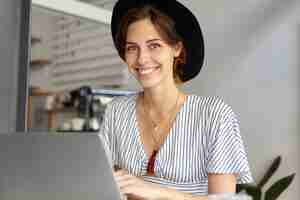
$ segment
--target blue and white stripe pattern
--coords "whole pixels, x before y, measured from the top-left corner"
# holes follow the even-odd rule
[[[155,177],[146,176],[148,158],[143,148],[137,126],[136,111],[135,107],[136,103],[137,95],[132,95],[128,97],[119,97],[115,99],[108,105],[102,127],[100,133],[109,149],[113,163],[125,168],[133,175],[143,177],[145,181],[156,183],[181,191],[191,193],[195,195],[206,195],[208,190],[208,173],[232,173],[237,174],[237,183],[243,183],[252,182],[252,179],[246,155],[240,133],[238,122],[235,115],[230,107],[217,97],[202,97],[190,95],[186,100],[181,109],[177,114],[175,121],[164,143],[161,147],[156,157],[155,164]]]

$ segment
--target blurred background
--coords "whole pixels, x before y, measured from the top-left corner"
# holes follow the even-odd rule
[[[206,1],[186,0],[178,0],[194,12],[200,23],[203,31],[206,47],[206,54],[204,66],[199,76],[181,87],[188,93],[206,96],[220,96],[233,108],[240,120],[241,133],[247,150],[250,163],[255,180],[259,181],[274,158],[278,155],[282,155],[282,164],[275,175],[265,189],[281,177],[296,172],[296,178],[289,188],[280,196],[281,200],[299,199],[300,144],[300,2],[296,0],[249,0],[239,1],[229,0],[225,1],[215,0]],[[31,25],[31,60],[28,78],[29,88],[27,116],[26,121],[29,131],[68,132],[97,132],[107,103],[115,96],[132,94],[140,89],[137,83],[128,73],[127,69],[114,48],[110,34],[110,24],[111,10],[116,0],[32,0]]]

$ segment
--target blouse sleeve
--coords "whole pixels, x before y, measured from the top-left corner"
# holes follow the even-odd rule
[[[101,125],[98,136],[102,142],[108,159],[112,166],[115,160],[115,147],[114,143],[113,126],[114,119],[113,121],[113,109],[111,103],[109,103],[106,108],[105,111],[104,117],[102,122]]]
[[[208,151],[208,155],[207,172],[210,173],[235,174],[237,174],[237,183],[246,183],[253,182],[245,150],[242,139],[240,134],[240,130],[238,121],[236,116],[230,107],[222,102],[216,107],[213,113],[215,118],[213,120],[215,124],[215,128],[211,131],[209,139]]]

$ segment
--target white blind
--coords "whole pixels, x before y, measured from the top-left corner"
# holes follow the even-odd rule
[[[63,90],[67,90],[77,88],[83,85],[89,85],[94,88],[113,87],[126,85],[128,82],[128,72],[127,68],[123,62],[119,57],[113,45],[109,25],[90,22],[73,16],[63,16],[56,19],[55,22],[55,31],[51,45],[53,52],[53,57],[52,84],[56,89]]]

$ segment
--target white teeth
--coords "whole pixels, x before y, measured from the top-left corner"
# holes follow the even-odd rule
[[[145,69],[138,69],[139,73],[142,75],[148,74],[153,72],[154,70],[154,68],[149,68]]]

